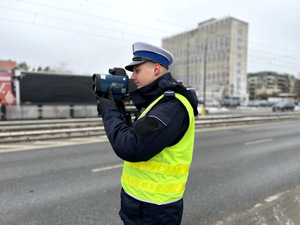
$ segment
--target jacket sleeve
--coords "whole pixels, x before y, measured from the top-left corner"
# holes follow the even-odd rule
[[[103,121],[108,138],[117,156],[124,160],[132,162],[147,161],[168,146],[174,145],[182,138],[188,127],[188,120],[189,122],[187,111],[185,107],[179,100],[174,97],[165,97],[157,103],[146,116],[134,122],[132,126],[128,126],[122,114],[115,108],[110,108],[105,110],[102,115]]]

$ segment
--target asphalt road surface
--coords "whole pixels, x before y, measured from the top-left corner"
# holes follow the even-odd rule
[[[120,178],[122,170],[122,161],[116,157],[105,137],[44,141],[0,145],[0,225],[100,225],[104,224],[117,225],[122,225],[118,215],[119,206]],[[273,124],[207,129],[198,130],[196,134],[194,155],[184,199],[185,205],[182,225],[211,225],[234,213],[240,212],[253,206],[267,197],[294,187],[300,183],[300,121]]]

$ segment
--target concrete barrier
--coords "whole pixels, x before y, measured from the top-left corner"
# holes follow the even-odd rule
[[[7,106],[6,113],[6,120],[19,120],[40,119],[48,119],[75,118],[98,117],[97,109],[97,105],[20,105],[18,106]]]

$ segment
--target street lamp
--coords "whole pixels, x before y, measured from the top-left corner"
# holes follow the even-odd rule
[[[201,115],[204,116],[205,116],[205,111],[206,95],[206,72],[207,68],[206,70],[207,64],[207,38],[206,36],[204,51],[204,74],[203,72],[204,77],[203,82],[204,82],[203,87],[203,102],[202,111]]]

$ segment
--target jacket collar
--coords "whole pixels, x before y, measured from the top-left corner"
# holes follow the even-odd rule
[[[172,90],[183,95],[188,98],[194,109],[194,114],[197,115],[198,113],[197,109],[198,101],[196,95],[189,91],[180,83],[173,79],[171,73],[168,72],[158,78],[151,83],[130,93],[130,97],[137,109],[140,110],[143,108],[146,108],[149,104],[166,91],[168,90]]]
[[[141,108],[145,108],[160,95],[163,93],[163,90],[160,84],[164,79],[168,79],[172,78],[171,74],[170,73],[166,73],[155,80],[151,83],[130,93],[130,97],[136,107],[140,110]]]

